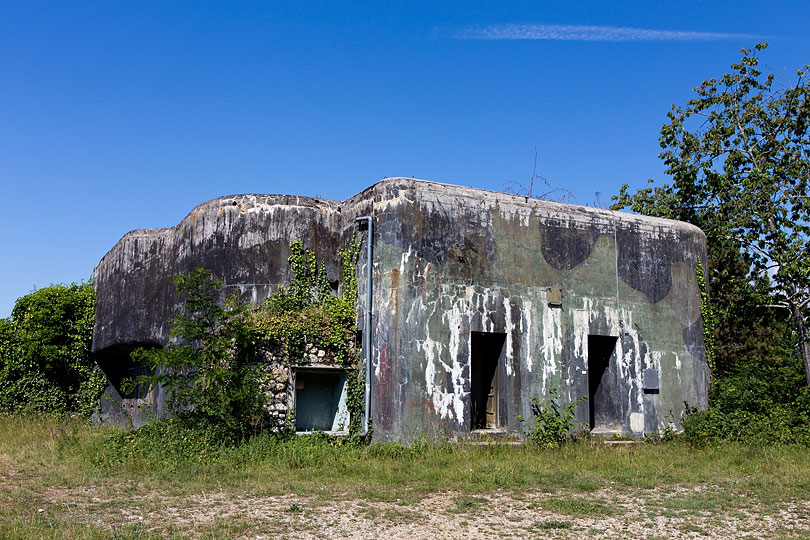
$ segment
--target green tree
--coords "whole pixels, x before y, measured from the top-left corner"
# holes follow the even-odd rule
[[[803,363],[806,381],[810,386],[810,347],[806,325],[808,301],[810,297],[810,262],[808,250],[810,231],[810,200],[807,195],[810,179],[810,85],[805,78],[806,65],[789,85],[777,85],[773,74],[764,75],[759,69],[757,53],[768,46],[760,42],[754,50],[742,49],[742,59],[719,79],[705,81],[694,89],[697,96],[682,107],[674,106],[661,130],[660,142],[667,173],[672,176],[672,183],[644,189],[630,195],[627,184],[622,187],[613,209],[629,208],[637,212],[685,220],[701,227],[706,231],[714,264],[712,269],[713,281],[719,272],[730,271],[736,274],[725,288],[724,295],[741,294],[761,309],[781,309],[788,315]],[[721,266],[732,261],[736,268]]]
[[[35,411],[60,414],[73,413],[88,416],[92,413],[105,386],[105,379],[93,358],[90,350],[94,318],[95,292],[89,283],[75,283],[68,285],[53,285],[35,291],[16,300],[10,319],[0,319],[0,410],[8,412]]]
[[[214,278],[208,269],[199,268],[175,278],[178,293],[185,298],[185,313],[173,316],[170,335],[175,341],[165,348],[139,349],[133,352],[133,359],[149,368],[153,374],[141,377],[129,383],[158,384],[167,389],[170,408],[192,422],[214,430],[213,436],[230,441],[242,439],[260,428],[264,413],[263,373],[255,361],[253,347],[244,318],[244,307],[230,306],[229,310],[220,305],[223,284],[222,280]]]

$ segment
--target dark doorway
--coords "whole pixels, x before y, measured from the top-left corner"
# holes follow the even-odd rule
[[[618,411],[615,394],[616,388],[615,346],[617,341],[617,337],[596,335],[588,335],[588,371],[589,393],[588,397],[589,415],[589,424],[591,430],[602,428],[607,429],[613,429],[618,422]]]
[[[131,356],[133,351],[140,348],[148,349],[159,348],[159,346],[149,343],[144,344],[114,345],[96,353],[96,360],[102,372],[106,377],[112,388],[108,389],[108,394],[112,391],[118,400],[139,400],[147,399],[150,389],[149,385],[140,383],[132,385],[125,384],[125,381],[134,381],[140,376],[154,374],[148,367],[135,362]]]
[[[155,348],[160,347],[153,343],[136,343],[124,345],[115,345],[97,352],[95,356],[99,366],[107,381],[107,385],[99,403],[98,415],[101,421],[129,428],[137,428],[151,421],[165,412],[165,401],[163,392],[156,386],[136,382],[138,377],[144,375],[154,375],[153,371],[146,366],[136,363],[131,357],[131,353],[138,348]]]
[[[502,354],[507,334],[501,333],[471,332],[470,352],[471,362],[471,377],[470,381],[471,403],[471,430],[498,428],[500,423],[499,416],[499,375]]]

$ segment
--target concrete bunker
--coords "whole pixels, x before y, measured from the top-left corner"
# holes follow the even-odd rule
[[[369,313],[373,314],[363,334],[363,358],[368,353],[367,392],[374,439],[406,442],[425,436],[466,437],[482,429],[517,434],[525,428],[518,415],[531,422],[531,399],[550,399],[555,388],[564,404],[585,397],[589,402],[577,407],[577,419],[597,433],[639,436],[678,424],[685,406],[706,406],[708,375],[703,340],[697,265],[706,266],[705,236],[699,229],[684,223],[405,178],[389,178],[342,202],[285,195],[234,195],[201,203],[174,228],[132,231],[123,237],[98,264],[92,278],[98,293],[93,350],[123,363],[121,351],[140,343],[168,344],[169,317],[183,308],[171,281],[173,277],[202,265],[226,282],[225,295],[236,293],[245,301],[260,302],[291,278],[287,262],[290,242],[299,239],[327,264],[330,281],[338,278],[335,255],[358,230],[357,219],[367,220],[368,251],[362,250],[358,267],[358,331]],[[277,428],[291,425],[300,430],[340,430],[349,419],[341,417],[342,375],[312,365],[291,366],[268,353],[264,361],[277,378],[269,401]],[[166,398],[158,390],[148,408],[159,415]]]

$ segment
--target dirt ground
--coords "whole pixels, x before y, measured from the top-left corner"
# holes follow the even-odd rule
[[[151,492],[143,493],[109,487],[47,490],[36,512],[47,513],[54,518],[106,527],[155,533],[166,536],[260,539],[287,538],[295,539],[328,538],[366,539],[529,538],[810,538],[810,501],[768,504],[750,501],[718,488],[683,488],[670,486],[646,490],[602,489],[586,493],[523,491],[498,491],[473,495],[454,493],[436,493],[419,500],[374,501],[335,497],[334,493],[304,497],[285,495],[262,496],[248,493],[207,492],[194,495]]]

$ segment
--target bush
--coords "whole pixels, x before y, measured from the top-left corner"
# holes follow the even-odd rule
[[[74,283],[69,285],[53,285],[35,291],[17,300],[9,319],[0,319],[0,411],[14,413],[33,411],[57,414],[74,413],[88,418],[96,406],[107,382],[91,355],[92,332],[94,320],[95,292],[89,283]]]
[[[694,445],[712,445],[727,442],[737,442],[754,445],[767,444],[810,444],[810,389],[805,385],[800,360],[796,355],[787,354],[780,357],[771,358],[769,363],[746,360],[740,362],[749,368],[716,380],[710,393],[710,407],[704,411],[690,409],[683,423],[683,437]]]
[[[696,446],[714,445],[729,442],[736,442],[753,445],[778,444],[810,444],[810,424],[807,416],[788,407],[780,406],[766,413],[753,413],[743,410],[725,412],[715,408],[693,412],[686,417],[683,423],[683,438]]]

